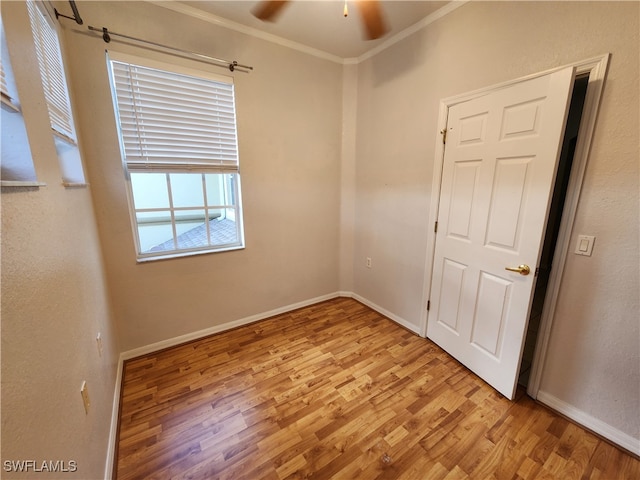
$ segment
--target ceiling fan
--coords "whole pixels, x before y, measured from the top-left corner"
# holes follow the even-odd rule
[[[354,2],[358,8],[365,28],[367,39],[371,40],[379,38],[386,34],[388,30],[383,15],[379,0],[355,0]],[[274,21],[277,16],[290,1],[288,0],[263,0],[256,5],[252,12],[254,16],[263,21]],[[344,16],[347,16],[347,4],[345,0]]]

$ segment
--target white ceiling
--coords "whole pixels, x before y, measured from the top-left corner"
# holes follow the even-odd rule
[[[296,0],[289,2],[274,22],[263,22],[254,17],[251,12],[258,2],[241,0],[229,1],[214,1],[197,0],[176,2],[158,2],[159,5],[197,15],[208,20],[237,29],[246,29],[247,33],[265,33],[341,59],[356,58],[368,52],[450,3],[449,1],[421,1],[385,0],[380,2],[389,31],[384,37],[374,40],[365,40],[364,31],[358,9],[354,0],[346,0],[349,7],[349,16],[345,18],[343,14],[344,0]]]

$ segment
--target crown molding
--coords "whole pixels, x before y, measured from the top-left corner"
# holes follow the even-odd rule
[[[281,37],[223,18],[179,2],[156,0],[145,0],[149,3],[202,20],[209,23],[273,43],[317,57],[337,63],[342,64],[344,60],[340,57]]]
[[[452,12],[458,8],[471,1],[472,0],[454,0],[412,25],[403,30],[355,59],[344,59],[347,60],[356,60],[352,63],[359,63],[368,59],[374,56],[422,29],[430,24]]]
[[[315,48],[296,42],[226,19],[179,2],[158,0],[145,0],[149,3],[225,28],[273,43],[323,59],[345,65],[351,65],[358,64],[374,56],[462,6],[472,0],[454,0],[429,15],[358,57],[348,58],[343,58]]]

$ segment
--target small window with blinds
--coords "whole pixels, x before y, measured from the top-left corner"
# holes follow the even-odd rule
[[[175,67],[121,55],[110,54],[109,62],[114,103],[119,130],[122,156],[127,173],[130,205],[139,261],[146,260],[243,248],[243,234],[233,78],[215,76],[207,72]]]
[[[40,72],[52,130],[67,142],[75,144],[76,140],[70,104],[59,42],[55,27],[49,23],[48,15],[43,11],[44,7],[40,7],[33,1],[28,1],[27,4]]]
[[[63,185],[68,186],[85,186],[84,171],[77,142],[72,113],[61,48],[54,20],[44,4],[33,0],[26,2],[43,89],[56,150],[62,175]]]

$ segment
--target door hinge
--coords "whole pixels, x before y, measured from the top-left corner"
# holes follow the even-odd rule
[[[430,300],[428,300],[426,309],[427,309],[428,312],[430,309]]]
[[[434,233],[437,233],[438,229],[438,221],[436,221],[434,225]]]
[[[441,130],[441,132],[440,132],[442,135],[443,144],[446,144],[447,131],[446,127],[445,129]]]

